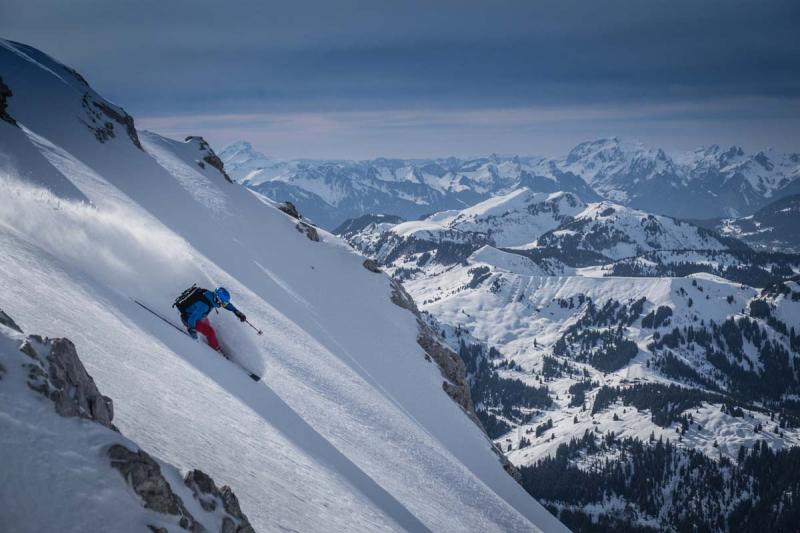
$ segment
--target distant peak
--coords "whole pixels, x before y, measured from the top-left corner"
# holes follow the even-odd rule
[[[240,140],[232,143],[226,146],[222,151],[253,151],[253,146],[248,141]]]
[[[741,147],[736,145],[732,145],[725,153],[724,155],[728,157],[743,156],[744,152],[742,148]]]

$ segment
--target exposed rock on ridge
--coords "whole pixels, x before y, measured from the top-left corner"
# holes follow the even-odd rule
[[[176,492],[180,487],[172,487],[165,477],[158,461],[141,449],[134,450],[116,441],[106,449],[111,466],[120,472],[124,480],[141,499],[141,504],[147,509],[175,517],[176,523],[181,529],[199,533],[210,531],[204,524],[219,524],[219,533],[254,533],[254,529],[241,509],[236,496],[228,485],[218,489],[211,477],[199,470],[192,470],[185,476],[184,483],[204,511],[213,514],[195,517],[187,509],[182,499]],[[79,417],[94,421],[119,433],[113,423],[113,402],[109,397],[102,395],[83,365],[72,342],[67,338],[47,339],[31,334],[22,343],[19,350],[31,360],[20,365],[27,371],[27,386],[53,402],[56,413],[64,417]],[[24,333],[11,317],[0,309],[0,324],[19,333]],[[148,524],[149,530],[161,533],[170,530]],[[7,370],[0,364],[0,380]]]
[[[89,92],[85,92],[82,97],[81,102],[82,106],[86,112],[91,123],[84,122],[93,133],[98,141],[104,143],[116,135],[113,121],[125,128],[127,134],[131,141],[138,149],[143,150],[135,126],[133,117],[122,109],[110,105],[103,101],[98,101],[91,96]],[[111,119],[112,122],[106,119]]]
[[[417,341],[427,355],[435,361],[446,379],[442,385],[443,390],[459,405],[465,410],[474,421],[480,425],[475,415],[469,387],[467,382],[465,365],[459,356],[438,340],[436,335],[422,319],[416,304],[399,281],[392,279],[391,283],[392,287],[391,299],[393,303],[412,312],[416,317],[419,330]]]
[[[186,142],[197,142],[200,150],[206,153],[202,156],[202,161],[210,165],[219,171],[228,183],[233,183],[233,181],[227,173],[225,169],[222,161],[213,150],[205,139],[201,136],[187,136],[185,139]],[[204,166],[202,162],[198,161],[198,164],[202,169]]]
[[[28,372],[28,387],[53,401],[57,414],[67,417],[75,416],[90,419],[112,429],[116,429],[111,422],[113,418],[113,401],[108,397],[102,395],[78,357],[74,344],[69,339],[59,339],[45,340],[33,334],[22,344],[21,351],[33,359],[32,363],[26,365]]]
[[[7,99],[13,95],[13,94],[9,87],[3,83],[2,77],[0,75],[0,119],[10,123],[16,126],[16,122],[7,112],[7,105],[8,107]]]

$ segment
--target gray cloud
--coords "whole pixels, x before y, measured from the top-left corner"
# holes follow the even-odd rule
[[[473,110],[629,106],[646,106],[752,98],[753,120],[774,120],[775,107],[785,100],[788,122],[775,130],[784,132],[800,123],[793,100],[800,97],[800,3],[792,0],[757,2],[738,1],[497,1],[375,2],[349,0],[276,2],[145,1],[135,2],[45,2],[6,0],[0,6],[0,35],[40,47],[82,71],[97,88],[138,116],[155,117],[207,114],[391,112],[417,110],[449,111],[453,116]],[[675,120],[712,122],[722,118],[674,115]],[[729,119],[742,118],[733,107]],[[614,123],[623,130],[631,124]]]

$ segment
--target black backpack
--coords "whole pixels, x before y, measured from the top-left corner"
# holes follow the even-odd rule
[[[214,308],[213,303],[208,300],[205,296],[206,289],[199,287],[194,283],[191,287],[183,291],[175,300],[172,306],[177,308],[182,314],[193,304],[202,299],[209,303],[209,308]]]

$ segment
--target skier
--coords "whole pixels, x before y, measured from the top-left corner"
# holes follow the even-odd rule
[[[234,313],[241,322],[246,322],[246,316],[230,302],[230,294],[223,286],[212,291],[193,285],[178,297],[173,305],[180,311],[180,317],[190,336],[196,340],[198,331],[206,337],[208,345],[218,352],[222,353],[216,334],[206,317],[212,310],[222,307]]]

